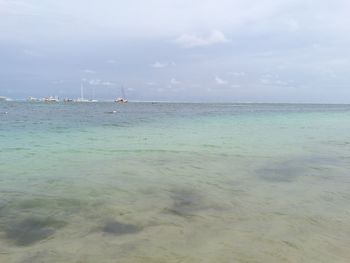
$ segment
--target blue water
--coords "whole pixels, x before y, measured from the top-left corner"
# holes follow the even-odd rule
[[[350,105],[251,104],[206,104],[136,103],[121,104],[107,103],[54,103],[0,102],[0,262],[350,262],[350,226]]]

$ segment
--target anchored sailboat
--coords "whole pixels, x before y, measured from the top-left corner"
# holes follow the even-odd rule
[[[95,87],[93,87],[92,90],[92,100],[91,98],[90,102],[97,102],[99,101],[95,99]]]
[[[83,80],[81,80],[80,91],[81,94],[79,99],[78,97],[76,100],[76,102],[89,102],[89,100],[84,98],[84,93]]]
[[[121,90],[122,97],[119,97],[115,99],[115,102],[118,103],[127,103],[128,101],[128,99],[126,99],[125,92],[123,87],[122,85]]]

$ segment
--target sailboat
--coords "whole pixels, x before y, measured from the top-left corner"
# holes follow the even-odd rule
[[[92,96],[92,100],[91,98],[90,102],[97,102],[99,101],[95,99],[95,88],[93,87],[92,93],[93,91]]]
[[[123,86],[121,88],[122,97],[120,97],[116,98],[114,102],[119,103],[126,103],[129,101],[126,99],[125,92]]]
[[[80,91],[81,94],[79,99],[78,97],[75,101],[76,102],[89,102],[89,100],[84,98],[84,93],[83,88],[84,90],[83,84],[83,80],[81,80]]]

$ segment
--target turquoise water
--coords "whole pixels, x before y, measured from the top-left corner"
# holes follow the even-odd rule
[[[131,103],[122,105],[113,103],[55,104],[14,102],[0,102],[0,262],[221,262],[350,262],[350,105],[204,104]]]

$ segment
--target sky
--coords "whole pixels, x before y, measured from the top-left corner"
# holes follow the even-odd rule
[[[86,97],[111,100],[120,95],[122,85],[129,100],[139,101],[231,102],[350,103],[350,1],[346,0],[179,0],[98,0],[56,0],[0,0],[0,95],[17,99],[29,96],[42,97],[49,95],[74,98],[79,97],[82,82]]]

